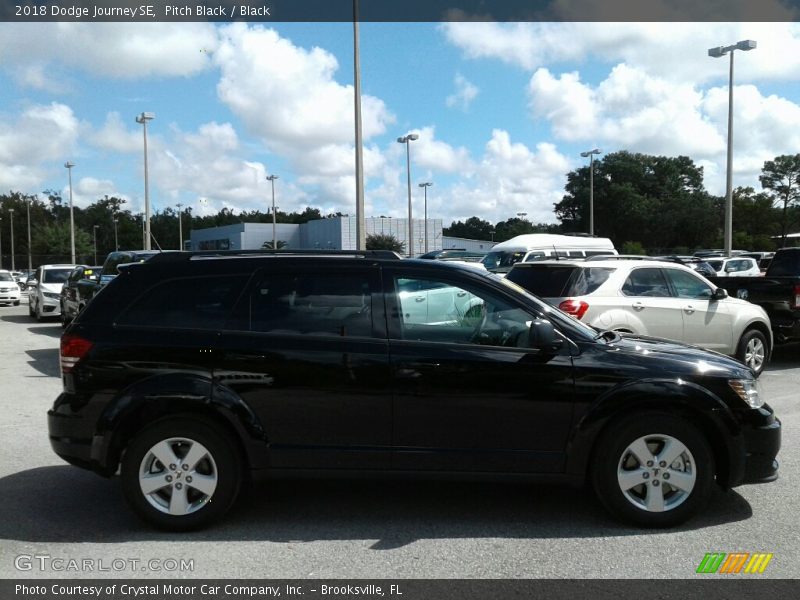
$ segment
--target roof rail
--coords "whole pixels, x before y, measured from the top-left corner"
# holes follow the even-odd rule
[[[596,255],[594,256],[586,257],[585,262],[593,261],[610,260],[658,260],[653,257],[642,255]]]
[[[402,258],[398,253],[388,250],[298,250],[281,249],[277,250],[263,249],[253,250],[208,250],[158,253],[147,261],[150,262],[185,262],[193,259],[214,258],[235,258],[289,256],[329,256],[356,257],[398,260]]]

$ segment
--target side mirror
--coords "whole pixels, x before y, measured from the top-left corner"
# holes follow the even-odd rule
[[[554,353],[559,351],[562,345],[556,334],[552,323],[546,320],[536,319],[531,324],[529,331],[529,347],[535,349]]]
[[[716,288],[716,289],[710,298],[714,301],[724,300],[729,296],[727,291],[723,288]]]

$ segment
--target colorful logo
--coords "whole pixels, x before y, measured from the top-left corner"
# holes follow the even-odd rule
[[[750,574],[763,573],[774,555],[771,553],[755,553],[740,552],[731,554],[721,553],[706,553],[696,570],[697,573],[706,574],[711,574],[715,573],[724,574],[732,574],[745,573]]]

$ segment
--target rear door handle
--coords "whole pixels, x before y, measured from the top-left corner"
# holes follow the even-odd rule
[[[646,307],[645,306],[642,302],[638,301],[637,301],[632,304],[633,309],[638,311],[642,310]]]
[[[693,314],[695,311],[694,307],[692,305],[688,305],[684,307],[684,311],[688,314]]]

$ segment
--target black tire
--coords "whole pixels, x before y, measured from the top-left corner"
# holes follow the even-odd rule
[[[700,431],[685,419],[660,412],[647,412],[630,416],[610,425],[603,433],[595,446],[590,475],[595,492],[606,509],[619,520],[639,526],[658,528],[675,526],[688,520],[704,507],[712,490],[715,478],[715,467],[713,455],[708,443]],[[670,456],[662,456],[668,461],[665,467],[659,459],[670,443],[675,450],[684,450],[669,462]],[[636,448],[637,453],[653,461],[649,465],[636,458],[632,448]]]
[[[234,443],[227,434],[209,422],[193,416],[182,416],[157,421],[139,432],[127,447],[121,466],[121,480],[123,492],[127,502],[139,517],[158,528],[173,531],[185,531],[201,528],[222,517],[234,503],[239,492],[243,476],[243,460]],[[193,465],[174,463],[165,465],[155,458],[154,450],[160,442],[167,442],[177,458],[185,458],[190,446],[204,457]],[[140,473],[145,481],[151,478],[159,481],[164,475],[164,486],[148,494],[144,492],[140,484]],[[207,494],[194,486],[199,475],[208,481],[215,480],[216,487]],[[184,494],[186,505],[176,504],[176,514],[168,514],[176,493]],[[167,475],[173,478],[167,483]],[[183,492],[176,491],[183,486]]]
[[[18,301],[14,301],[13,304],[15,306],[19,306],[20,304],[20,300],[16,300]]]
[[[754,329],[748,329],[742,336],[737,347],[736,358],[754,371],[756,377],[759,377],[768,363],[770,358],[770,351],[767,338],[761,331]]]

